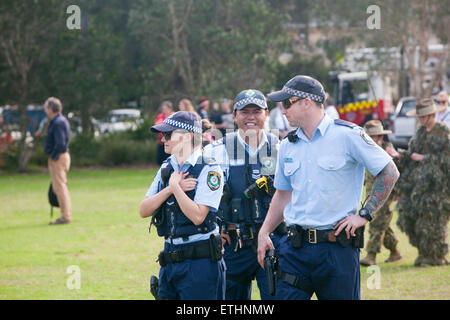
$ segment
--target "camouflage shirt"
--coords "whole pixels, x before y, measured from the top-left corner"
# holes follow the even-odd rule
[[[450,164],[450,132],[448,127],[444,124],[437,122],[434,126],[431,131],[427,132],[425,127],[421,127],[417,130],[416,134],[411,140],[407,151],[403,152],[399,164],[401,174],[397,185],[403,195],[412,201],[411,205],[423,206],[424,205],[428,206],[427,202],[432,201],[439,211],[450,212],[450,200],[448,194],[450,190],[450,178],[449,174]],[[411,154],[415,152],[424,155],[423,161],[415,161],[411,159]]]

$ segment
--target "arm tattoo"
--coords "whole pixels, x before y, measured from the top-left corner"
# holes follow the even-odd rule
[[[394,186],[400,175],[395,165],[392,160],[386,165],[386,166],[376,177],[374,181],[372,190],[368,201],[365,207],[369,212],[370,214],[374,215],[384,204],[388,198]]]

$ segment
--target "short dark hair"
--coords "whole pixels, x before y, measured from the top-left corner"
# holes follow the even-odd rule
[[[58,113],[62,111],[62,105],[61,101],[57,98],[53,97],[51,97],[46,100],[45,105],[55,113]]]

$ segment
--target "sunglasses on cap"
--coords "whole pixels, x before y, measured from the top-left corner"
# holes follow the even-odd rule
[[[283,101],[283,107],[285,110],[289,109],[292,105],[299,101],[304,99],[305,98],[296,97],[292,97]]]

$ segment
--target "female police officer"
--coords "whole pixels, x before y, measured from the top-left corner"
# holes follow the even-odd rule
[[[225,287],[225,267],[222,257],[222,245],[215,213],[219,205],[223,188],[223,173],[219,166],[212,163],[212,159],[205,159],[202,154],[201,147],[201,121],[195,113],[180,111],[170,116],[162,123],[152,127],[152,132],[162,132],[165,151],[171,155],[161,166],[140,207],[140,214],[143,218],[152,216],[152,222],[157,228],[158,235],[165,238],[164,250],[160,253],[158,258],[160,265],[158,299],[191,299],[195,300],[214,299],[223,299]]]
[[[373,142],[361,128],[351,123],[340,120],[333,120],[324,113],[323,103],[325,96],[323,87],[317,80],[306,76],[297,76],[287,82],[283,89],[267,96],[274,101],[284,101],[284,112],[291,126],[300,127],[288,134],[288,138],[282,141],[278,155],[278,162],[274,185],[277,190],[272,200],[269,211],[260,232],[258,242],[258,259],[261,265],[266,250],[274,247],[268,234],[283,220],[283,214],[288,226],[288,237],[283,237],[279,243],[280,295],[286,299],[309,299],[314,291],[319,299],[360,299],[359,249],[362,245],[362,228],[387,199],[399,175],[398,171],[388,154]],[[366,206],[356,214],[362,191],[364,172],[364,166],[375,177],[374,186]]]

